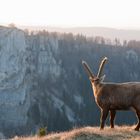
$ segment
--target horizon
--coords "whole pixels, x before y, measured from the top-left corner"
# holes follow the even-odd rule
[[[115,27],[101,26],[61,26],[57,25],[59,26],[55,25],[57,26],[53,25],[55,26],[51,25],[40,25],[32,24],[34,25],[26,24],[28,25],[24,24],[18,24],[10,22],[8,23],[1,23],[0,21],[0,26],[8,27],[12,25],[16,27],[21,29],[32,28],[40,28],[44,29],[48,28],[57,29],[78,29],[82,28],[80,29],[85,28],[95,28],[99,29],[97,28],[102,29],[107,29],[116,30],[120,31],[118,30],[122,31],[120,30],[128,31],[126,30],[131,31],[140,31],[140,28],[123,28]]]
[[[139,5],[139,1],[137,0],[122,0],[124,1],[118,0],[119,1],[108,0],[104,1],[100,0],[82,0],[84,1],[76,0],[67,1],[65,0],[60,0],[58,1],[54,0],[48,1],[50,0],[35,0],[37,1],[29,0],[31,1],[25,0],[20,0],[22,1],[15,0],[11,1],[5,0],[6,1],[1,1],[2,8],[1,6],[0,11],[0,18],[1,24],[5,24],[6,25],[12,23],[17,24],[15,25],[32,26],[47,26],[63,28],[67,28],[88,27],[92,27],[109,28],[135,30],[140,29],[140,24]]]

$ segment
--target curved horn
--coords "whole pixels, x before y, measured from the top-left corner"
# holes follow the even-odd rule
[[[83,65],[85,70],[87,73],[89,77],[94,78],[94,76],[89,66],[88,65],[85,61],[82,61],[82,65]]]
[[[103,58],[103,60],[101,62],[98,72],[97,77],[100,78],[101,76],[104,65],[107,60],[107,57]]]

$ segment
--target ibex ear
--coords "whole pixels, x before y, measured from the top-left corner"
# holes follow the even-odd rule
[[[90,82],[93,82],[93,78],[91,77],[89,77]]]
[[[106,76],[107,75],[102,75],[104,76],[100,77],[100,82],[103,82]]]

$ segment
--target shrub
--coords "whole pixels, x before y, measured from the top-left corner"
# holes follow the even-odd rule
[[[42,127],[39,129],[38,136],[40,136],[41,137],[46,135],[47,133],[47,127]]]

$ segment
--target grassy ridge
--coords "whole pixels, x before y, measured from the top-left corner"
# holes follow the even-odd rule
[[[74,130],[58,133],[53,133],[46,136],[42,137],[41,138],[36,136],[32,137],[15,137],[14,140],[140,140],[140,132],[137,132],[133,130],[133,127],[125,126],[120,127],[116,126],[114,129],[108,128],[110,127],[105,127],[105,129],[101,131],[100,132],[99,127],[88,127],[73,129]]]

